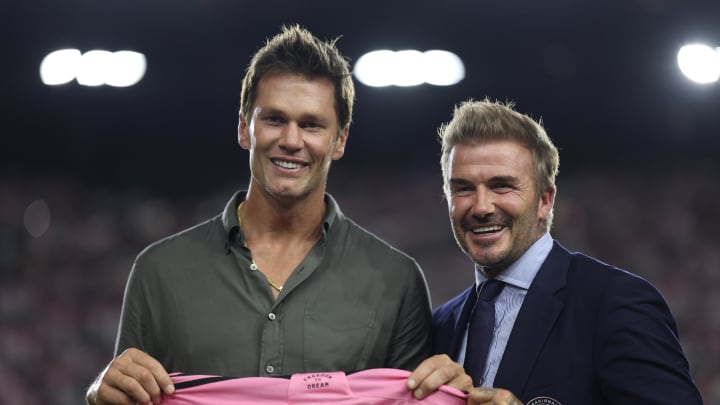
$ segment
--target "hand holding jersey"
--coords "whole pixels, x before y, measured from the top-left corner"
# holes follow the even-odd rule
[[[95,405],[148,403],[159,404],[162,400],[162,394],[173,394],[174,388],[170,376],[158,361],[144,352],[137,349],[131,348],[115,358],[97,378],[88,391],[87,398],[88,402]]]
[[[163,395],[170,395],[176,392],[171,377],[158,361],[146,353],[132,347],[116,357],[98,377],[89,390],[87,397],[88,402],[95,405],[118,404],[126,404],[130,405],[151,403],[156,404],[162,403]],[[424,399],[444,385],[462,391],[471,393],[467,404],[480,404],[479,399],[485,400],[500,398],[492,395],[488,396],[486,391],[472,391],[472,382],[469,376],[465,374],[462,366],[452,360],[446,355],[436,355],[422,362],[408,378],[406,385],[416,399]],[[498,402],[500,404],[516,404],[520,402]]]
[[[433,356],[422,362],[411,374],[408,378],[407,385],[408,389],[412,390],[415,398],[422,399],[442,385],[448,385],[465,392],[469,391],[473,387],[471,378],[464,371],[463,367],[459,364],[453,361],[449,356],[444,354]]]
[[[413,396],[418,399],[423,399],[444,385],[469,393],[467,404],[472,405],[490,404],[503,405],[523,405],[509,390],[482,387],[474,389],[471,377],[465,373],[464,367],[445,354],[432,356],[424,361],[412,372],[407,381],[407,388],[413,391]]]

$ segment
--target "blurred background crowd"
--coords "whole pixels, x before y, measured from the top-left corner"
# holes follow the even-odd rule
[[[64,176],[27,177],[15,172],[0,176],[0,386],[0,404],[81,404],[86,387],[112,357],[124,286],[135,255],[148,244],[220,212],[232,192],[245,186],[242,181],[197,194],[164,193],[141,187],[111,188]],[[668,166],[560,171],[553,235],[571,249],[584,251],[649,279],[664,294],[677,319],[682,343],[691,364],[691,370],[708,404],[720,402],[720,338],[720,253],[718,168],[711,164],[685,164],[682,168]],[[348,171],[338,162],[330,177],[329,189],[347,215],[416,258],[426,274],[435,307],[473,282],[471,262],[459,252],[451,233],[438,170]]]

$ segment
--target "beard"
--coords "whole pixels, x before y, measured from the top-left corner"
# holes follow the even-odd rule
[[[453,221],[453,230],[456,241],[463,252],[477,264],[487,271],[497,274],[508,267],[524,254],[534,242],[542,236],[542,232],[538,232],[537,212],[529,211],[515,218],[500,212],[482,218],[475,216],[466,216],[458,222]],[[484,241],[473,240],[472,236],[474,228],[493,225],[504,228],[499,232],[505,232],[499,239]]]

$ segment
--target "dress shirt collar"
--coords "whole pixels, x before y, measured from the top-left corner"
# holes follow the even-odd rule
[[[496,277],[499,280],[516,287],[527,290],[553,246],[553,239],[547,231],[543,236],[533,243],[530,247],[522,256]],[[475,264],[475,271],[476,287],[485,282],[488,278],[481,265]]]

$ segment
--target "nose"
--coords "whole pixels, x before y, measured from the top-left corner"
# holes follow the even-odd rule
[[[478,217],[483,218],[493,213],[495,209],[495,206],[492,197],[492,193],[482,187],[478,187],[474,195],[473,204],[471,210],[472,214]]]
[[[281,147],[288,149],[294,150],[302,148],[303,144],[303,139],[302,130],[296,122],[290,122],[284,126],[279,143]]]

